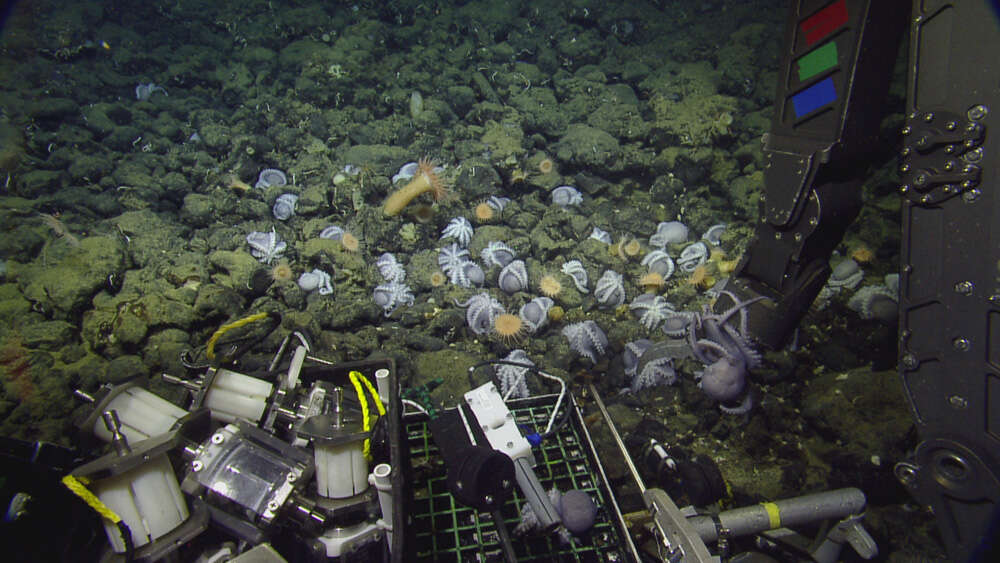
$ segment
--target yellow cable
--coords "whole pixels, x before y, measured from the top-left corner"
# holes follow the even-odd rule
[[[67,475],[62,478],[62,483],[71,491],[83,500],[89,506],[105,518],[117,525],[122,519],[95,495],[86,488],[82,481],[71,475]]]
[[[214,332],[208,341],[206,347],[206,355],[209,360],[215,360],[214,346],[221,336],[230,330],[244,326],[248,324],[268,317],[270,313],[262,312],[247,316],[247,317],[222,326]]]
[[[386,411],[378,395],[376,390],[369,380],[357,371],[350,371],[349,377],[358,397],[362,412],[363,421],[363,431],[370,432],[371,424],[370,414],[367,399],[361,385],[362,381],[373,398],[380,416],[384,415]],[[370,439],[366,438],[363,447],[363,454],[365,458],[370,460]]]
[[[385,416],[386,410],[381,400],[375,387],[368,379],[358,372],[356,372],[364,384],[374,400],[375,403],[380,416]]]

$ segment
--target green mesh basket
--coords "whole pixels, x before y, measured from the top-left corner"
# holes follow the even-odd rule
[[[404,502],[407,518],[403,560],[446,562],[504,561],[500,534],[490,513],[482,512],[457,504],[447,489],[445,465],[427,427],[425,415],[406,415],[403,420],[402,446],[406,479]],[[628,538],[621,512],[609,488],[606,477],[572,396],[562,407],[571,410],[570,418],[560,430],[533,450],[537,465],[534,472],[546,490],[557,487],[562,491],[577,489],[587,492],[599,507],[596,524],[586,535],[570,537],[570,543],[563,543],[557,535],[512,536],[514,552],[518,561],[638,561],[634,547]],[[519,426],[540,430],[545,428],[558,395],[545,395],[507,402]],[[505,528],[511,533],[520,520],[520,510],[526,500],[515,486],[515,492],[500,510]]]

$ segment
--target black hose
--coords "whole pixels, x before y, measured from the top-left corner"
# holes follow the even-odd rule
[[[120,520],[116,523],[122,537],[125,547],[124,559],[125,563],[130,563],[134,561],[135,551],[134,545],[132,539],[130,530],[127,524],[122,520]]]

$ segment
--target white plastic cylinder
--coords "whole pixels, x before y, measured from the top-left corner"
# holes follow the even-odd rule
[[[368,466],[363,454],[363,441],[358,441],[335,446],[314,442],[314,457],[316,469],[317,487],[317,493],[321,496],[331,498],[347,498],[361,493],[368,488]]]
[[[383,368],[376,370],[375,375],[377,389],[378,395],[383,405],[388,409],[390,393],[390,373],[388,369]]]
[[[267,400],[274,386],[268,382],[225,369],[219,369],[205,397],[204,405],[211,409],[211,415],[213,419],[230,424],[240,417],[257,424],[267,407]]]
[[[382,516],[381,520],[382,522],[381,527],[386,530],[388,545],[391,551],[392,542],[393,502],[391,480],[390,482],[391,466],[385,463],[382,463],[375,466],[368,478],[369,484],[374,486],[378,492],[378,497]]]
[[[294,352],[288,368],[287,375],[282,387],[288,389],[292,389],[298,386],[300,373],[307,355],[308,351],[305,346],[298,346]]]
[[[99,499],[119,516],[130,529],[134,548],[143,546],[173,530],[187,519],[190,515],[168,458],[165,454],[129,471],[101,481],[96,484],[95,491]],[[109,541],[116,553],[124,553],[125,545],[118,527],[106,519],[104,525]]]
[[[105,406],[104,411],[115,410],[121,424],[120,430],[127,440],[131,444],[168,432],[178,419],[188,414],[185,410],[143,388],[134,386],[123,391],[116,396]],[[112,435],[101,417],[96,417],[92,430],[93,434],[107,443],[112,440]]]

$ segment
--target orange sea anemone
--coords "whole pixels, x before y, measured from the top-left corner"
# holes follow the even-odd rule
[[[641,252],[641,243],[635,238],[630,238],[622,235],[617,243],[609,246],[609,252],[612,256],[616,256],[621,259],[624,260],[635,257]]]
[[[875,254],[870,248],[865,245],[859,245],[850,252],[850,257],[859,263],[869,263],[875,260]]]
[[[517,343],[524,334],[525,330],[524,324],[518,316],[510,313],[505,313],[500,315],[495,319],[492,333],[506,345],[511,345]]]
[[[721,275],[727,276],[733,272],[734,272],[739,263],[739,259],[734,259],[732,260],[722,260],[717,262],[717,266],[719,271]]]
[[[562,292],[562,284],[556,277],[550,274],[544,274],[539,281],[539,288],[541,293],[546,296],[551,298],[555,298]]]
[[[442,287],[447,281],[447,277],[442,271],[438,270],[431,273],[429,277],[429,282],[432,287]]]
[[[487,223],[496,219],[498,214],[495,208],[486,201],[483,201],[476,205],[474,209],[474,216],[479,223]]]
[[[710,262],[715,265],[720,275],[727,276],[735,270],[739,263],[739,258],[729,260],[726,252],[720,248],[716,247],[711,250],[709,261]]]
[[[634,257],[638,255],[641,249],[641,244],[636,238],[632,238],[625,242],[622,248],[623,248],[624,254],[629,257]]]
[[[542,174],[547,174],[551,173],[554,169],[554,164],[551,158],[546,157],[539,161],[537,167],[538,171]]]
[[[717,280],[715,278],[709,270],[709,268],[706,264],[702,264],[695,267],[687,281],[691,285],[701,289],[706,289],[714,286]]]
[[[651,271],[641,276],[639,280],[639,285],[648,293],[655,293],[661,290],[665,286],[665,281],[663,277],[659,272]]]
[[[396,216],[408,203],[421,194],[430,192],[436,201],[440,201],[448,196],[448,190],[444,182],[435,171],[435,164],[428,159],[423,158],[418,161],[417,172],[409,183],[390,195],[385,201],[383,211],[386,216]]]
[[[360,242],[358,238],[352,234],[345,231],[342,235],[340,241],[342,246],[345,251],[353,253],[358,252],[360,248]]]
[[[279,283],[283,283],[292,281],[294,277],[294,273],[289,264],[285,261],[281,261],[272,266],[270,272],[270,276],[273,282]]]

